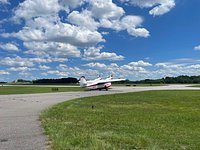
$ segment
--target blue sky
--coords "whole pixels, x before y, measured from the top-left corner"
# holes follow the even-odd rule
[[[18,1],[0,0],[0,81],[10,81],[21,78],[30,80],[34,79],[43,78],[78,77],[84,75],[88,78],[94,78],[100,75],[105,77],[112,73],[116,77],[120,77],[127,78],[131,80],[138,80],[148,78],[160,78],[168,76],[189,75],[200,75],[200,11],[199,9],[200,1],[182,0],[89,0],[30,0]]]

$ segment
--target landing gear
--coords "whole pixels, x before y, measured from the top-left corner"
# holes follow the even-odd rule
[[[105,85],[105,90],[108,91],[108,87],[106,86]]]

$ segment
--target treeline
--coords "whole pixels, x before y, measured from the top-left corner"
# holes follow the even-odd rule
[[[181,75],[183,76],[173,77],[167,77],[159,79],[148,79],[137,81],[131,81],[127,80],[122,83],[129,84],[200,84],[200,76],[191,76]]]
[[[164,83],[170,83],[168,84],[173,83],[181,83],[185,84],[183,83],[188,84],[195,84],[200,83],[200,76],[180,76],[176,77],[168,77],[164,78]]]
[[[24,83],[31,83],[31,81],[29,80],[19,79],[13,82]]]
[[[8,82],[0,82],[0,84],[6,84]]]
[[[32,83],[35,84],[73,84],[78,83],[78,80],[75,78],[70,77],[68,78],[54,79],[41,79],[33,80]]]
[[[200,84],[200,76],[191,76],[181,75],[183,76],[173,77],[167,77],[159,79],[148,79],[137,81],[133,81],[127,80],[125,81],[115,82],[113,83],[120,84]],[[78,83],[78,79],[77,78],[69,77],[68,78],[52,79],[39,79],[31,81],[27,80],[19,79],[15,81],[12,82],[14,83],[20,83],[33,84],[74,84]],[[7,82],[0,82],[1,84]]]

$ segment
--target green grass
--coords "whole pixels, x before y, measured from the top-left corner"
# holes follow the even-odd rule
[[[61,92],[66,92],[77,91],[81,91],[85,89],[77,87],[45,87],[29,86],[0,86],[0,95],[9,94],[27,94],[40,93],[44,93]],[[58,89],[58,91],[55,89],[56,88]]]
[[[51,147],[56,150],[69,150],[74,149],[93,150],[112,149],[116,150],[127,149],[147,149],[151,150],[170,149],[178,150],[179,149],[200,149],[200,91],[146,91],[148,92],[143,92],[102,96],[95,97],[81,98],[76,100],[64,102],[54,106],[43,112],[40,117],[45,131],[49,138]]]
[[[39,83],[35,84],[31,83],[22,83],[19,82],[15,83],[6,83],[6,85],[30,85],[31,87],[31,85],[35,86],[39,85],[43,85],[56,86],[63,86],[61,85],[66,86],[79,86],[79,84],[71,83]]]
[[[200,87],[200,84],[196,84],[198,85],[193,85],[189,87]]]

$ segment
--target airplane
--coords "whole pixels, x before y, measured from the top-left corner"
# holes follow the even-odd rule
[[[111,76],[107,77],[109,78],[103,79],[100,77],[96,78],[98,79],[92,80],[87,81],[85,77],[86,76],[81,76],[79,81],[80,85],[80,87],[89,89],[90,90],[101,90],[103,89],[108,90],[108,88],[110,88],[112,84],[110,83],[113,82],[120,81],[124,81],[127,79],[113,79],[113,78],[112,74]]]

